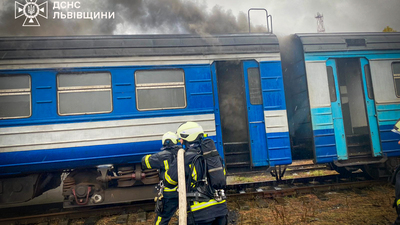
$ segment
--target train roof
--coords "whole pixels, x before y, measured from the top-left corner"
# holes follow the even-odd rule
[[[262,34],[249,33],[245,34],[207,35],[202,36],[198,35],[128,35],[106,36],[81,36],[59,37],[6,37],[0,38],[0,60],[27,59],[54,58],[82,58],[146,56],[206,55],[225,54],[271,53],[279,53],[279,46],[277,37],[273,34]]]
[[[303,46],[304,53],[319,52],[344,51],[371,50],[395,50],[400,49],[400,32],[395,32],[391,33],[387,32],[377,32],[373,33],[329,33],[307,34],[295,34],[296,37],[299,38]]]

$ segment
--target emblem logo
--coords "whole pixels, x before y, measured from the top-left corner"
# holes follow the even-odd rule
[[[48,2],[46,1],[39,5],[37,4],[37,0],[24,0],[27,2],[24,5],[16,1],[15,4],[15,19],[16,19],[22,16],[25,16],[25,20],[22,26],[29,26],[31,27],[40,26],[40,24],[36,16],[40,16],[46,19],[48,18]]]

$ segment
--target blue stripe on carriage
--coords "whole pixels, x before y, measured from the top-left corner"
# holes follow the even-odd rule
[[[267,144],[269,160],[270,166],[283,165],[291,164],[292,162],[291,151],[290,145],[289,132],[281,132],[277,133],[266,133],[267,139]],[[255,159],[253,159],[253,162],[256,167],[257,165]]]
[[[334,161],[332,160],[337,160],[337,151],[336,146],[334,125],[333,124],[332,111],[330,107],[324,107],[322,108],[315,108],[311,109],[312,122],[313,128],[314,137],[315,153],[315,159],[316,163],[326,163]]]
[[[387,156],[387,157],[400,156],[400,144],[399,146],[398,142],[400,139],[400,135],[397,134],[391,131],[393,129],[393,125],[383,125],[379,127],[381,141],[381,145],[383,154]]]
[[[396,122],[400,117],[400,104],[377,104],[376,107],[377,115],[378,119],[379,129],[381,144],[383,155],[386,155],[387,157],[400,156],[400,145],[397,143],[400,139],[400,135],[392,132],[393,127]]]
[[[318,130],[333,129],[333,123],[332,112],[331,107],[325,107],[321,108],[312,108],[311,110],[312,122],[313,130]]]
[[[363,57],[369,59],[367,60],[378,59],[396,59],[400,58],[400,51],[398,50],[386,50],[374,51],[370,51],[366,50],[368,51],[348,51],[326,52],[322,52],[306,53],[305,56],[305,61],[325,61],[329,59],[330,58],[339,58],[358,57],[356,58]]]
[[[393,127],[397,120],[400,119],[400,104],[384,104],[386,105],[381,104],[377,104],[376,107],[377,114],[378,118],[378,124],[381,126],[385,125],[389,125]]]
[[[281,61],[277,61],[275,62],[262,62],[259,64],[261,80],[262,93],[263,103],[264,110],[281,110],[286,109],[286,105],[284,89],[283,81],[282,76]]]
[[[323,129],[321,130],[314,130],[314,135],[315,153],[315,157],[316,163],[327,163],[332,162],[337,159],[337,153],[335,139],[334,130],[332,129]]]

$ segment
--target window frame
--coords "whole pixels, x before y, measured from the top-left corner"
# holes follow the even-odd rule
[[[182,109],[187,107],[186,85],[185,72],[183,69],[168,68],[166,69],[157,69],[143,70],[143,69],[134,71],[134,75],[135,91],[136,109],[139,111],[148,111],[163,110],[178,109]],[[160,108],[140,109],[139,107],[139,103],[138,90],[158,89],[167,88],[180,88],[183,87],[184,105],[183,107],[176,107]],[[182,72],[182,82],[177,82],[157,83],[137,84],[137,73],[140,72],[145,72],[156,71],[178,71]],[[167,86],[170,85],[172,86]]]
[[[372,76],[369,64],[365,64],[364,67],[364,71],[366,82],[367,91],[367,95],[369,99],[374,100],[374,94],[372,80]]]
[[[30,102],[29,107],[29,115],[27,116],[20,116],[4,117],[0,117],[0,120],[9,119],[13,119],[28,118],[32,116],[32,79],[30,74],[0,74],[0,76],[11,76],[9,77],[16,76],[27,76],[29,81],[29,88],[23,89],[10,89],[0,90],[0,96],[4,96],[21,95],[29,95]]]
[[[263,96],[261,82],[261,76],[260,71],[258,67],[249,67],[247,70],[247,79],[249,95],[249,100],[251,105],[263,105]],[[252,102],[252,95],[254,98],[254,96],[251,91],[250,86],[250,75],[249,71],[252,70],[253,70],[257,71],[258,75],[258,78],[257,76],[259,83],[258,81],[259,87],[259,91],[260,103],[255,104],[255,103]]]
[[[398,73],[395,74],[394,68],[394,64],[399,64],[400,66],[400,61],[395,61],[397,62],[393,62],[391,63],[392,71],[393,82],[395,94],[397,98],[400,98],[400,93],[397,93],[396,79],[400,79],[400,73],[396,74]],[[395,75],[398,75],[398,78],[395,77]]]
[[[326,66],[327,73],[328,89],[329,94],[330,98],[330,102],[337,102],[338,98],[337,99],[337,94],[335,78],[332,66]],[[333,88],[332,90],[334,90],[334,93],[331,93],[331,87],[332,88]],[[334,98],[334,99],[331,98],[335,97]],[[331,78],[333,79],[330,79]],[[331,83],[332,82],[334,83]]]
[[[81,115],[103,114],[107,114],[112,112],[114,108],[113,105],[113,95],[112,90],[113,92],[112,83],[112,75],[110,71],[92,71],[86,72],[78,72],[58,73],[56,76],[56,83],[57,105],[57,114],[60,116]],[[60,93],[75,93],[73,92],[80,93],[85,92],[106,91],[104,90],[110,91],[110,99],[111,107],[110,111],[91,112],[77,113],[63,113],[63,115],[60,111]],[[111,85],[99,85],[83,86],[63,87],[59,88],[59,77],[62,75],[67,75],[80,74],[78,75],[87,74],[92,74],[94,73],[105,73],[109,74],[110,84]]]

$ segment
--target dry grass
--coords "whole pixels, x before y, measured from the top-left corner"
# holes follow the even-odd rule
[[[254,204],[255,201],[248,201],[249,209],[245,211],[239,209],[240,216],[240,220],[237,224],[243,225],[252,224],[275,224],[279,225],[292,224],[297,224],[301,225],[310,224],[320,225],[331,224],[352,224],[356,225],[367,224],[389,224],[393,223],[396,217],[395,211],[392,207],[394,192],[393,186],[379,186],[367,189],[341,192],[329,192],[324,194],[327,200],[323,201],[313,194],[297,197],[284,198],[284,205],[273,200],[266,199],[268,206],[267,208],[261,208]],[[229,202],[230,210],[238,210],[234,201]]]
[[[250,182],[271,181],[275,180],[275,177],[272,176],[268,173],[259,172],[257,173],[252,173],[240,175],[231,176],[229,177],[228,175],[228,184],[232,185],[233,184],[245,183]],[[298,172],[289,170],[287,171],[282,179],[285,180],[289,180],[297,178],[301,178],[313,176],[321,176],[332,175],[337,174],[337,172],[333,170],[322,169],[320,170],[314,170],[304,171]]]
[[[318,193],[319,198],[313,194],[299,196],[287,197],[275,200],[271,199],[228,199],[228,203],[229,211],[238,211],[238,217],[233,224],[242,225],[262,225],[266,224],[273,225],[304,225],[308,224],[317,225],[334,225],[338,224],[351,225],[383,225],[392,224],[396,217],[395,211],[392,207],[394,196],[394,187],[387,185],[367,188],[344,191],[322,193]],[[129,214],[128,223],[138,225],[153,224],[155,217],[155,213],[147,213],[147,222],[136,222],[137,214]],[[100,219],[96,224],[99,225],[112,225],[116,224],[117,216],[111,216]],[[80,225],[84,224],[84,220],[75,220],[70,223],[72,225]],[[176,224],[176,217],[169,224]],[[52,225],[58,223],[49,223]]]

